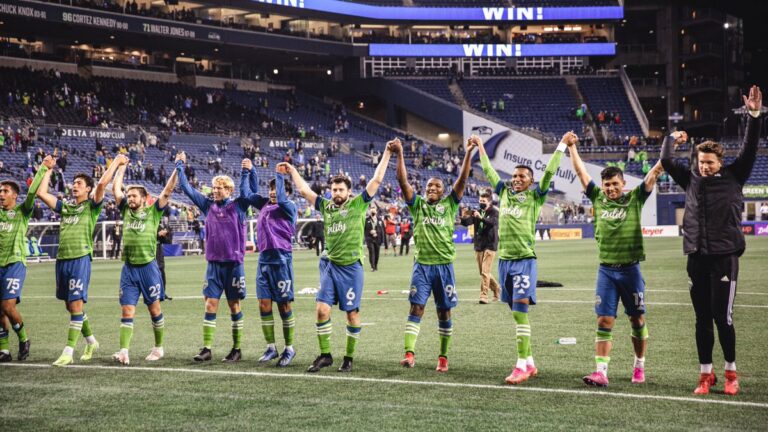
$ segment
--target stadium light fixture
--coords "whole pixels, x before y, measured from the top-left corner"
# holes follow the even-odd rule
[[[438,139],[441,140],[448,140],[450,137],[451,136],[447,133],[439,133],[438,135]]]
[[[326,72],[327,75],[330,76],[332,75],[332,70],[328,69]]]
[[[273,73],[274,75],[278,75],[279,73],[279,71],[276,67],[274,70],[273,68]]]
[[[726,30],[730,28],[730,24],[727,22],[723,24],[724,29],[726,29]]]

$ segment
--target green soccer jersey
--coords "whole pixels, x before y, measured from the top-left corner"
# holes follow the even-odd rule
[[[643,183],[627,194],[623,194],[620,198],[614,201],[610,200],[594,182],[590,182],[585,192],[593,204],[595,219],[595,237],[598,245],[600,262],[608,264],[625,264],[645,260],[641,223],[642,207],[650,194],[646,191]]]
[[[93,251],[93,237],[96,223],[102,208],[103,202],[96,204],[93,200],[89,199],[79,204],[67,204],[60,200],[57,203],[55,210],[61,214],[61,219],[59,243],[60,243],[57,255],[57,259],[73,259],[88,255],[92,255]]]
[[[30,218],[34,209],[34,201],[37,190],[47,169],[45,166],[41,166],[28,190],[26,199],[23,203],[14,207],[10,210],[0,209],[0,268],[16,262],[21,262],[26,265],[27,248],[26,235]]]
[[[158,208],[158,202],[148,207],[144,207],[134,211],[128,207],[125,197],[119,204],[123,222],[123,236],[122,240],[123,250],[123,260],[127,263],[133,265],[141,265],[146,264],[156,259],[157,236],[158,227],[162,219],[163,211]]]
[[[481,157],[482,168],[499,199],[499,242],[498,255],[501,260],[517,260],[537,257],[534,250],[535,242],[536,223],[538,219],[553,177],[559,166],[563,152],[555,151],[545,169],[545,173],[536,189],[523,191],[518,193],[501,181],[499,176],[493,168],[486,154]]]
[[[317,196],[315,207],[323,215],[325,230],[325,253],[330,261],[337,265],[346,266],[362,260],[363,254],[364,226],[366,212],[372,199],[365,192],[349,200],[341,206],[335,205],[333,201]]]
[[[427,265],[450,264],[455,260],[455,248],[453,238],[455,221],[460,201],[452,190],[451,194],[431,205],[420,196],[415,195],[412,202],[407,203],[413,218],[413,235],[415,246],[415,252],[414,256],[417,263]]]

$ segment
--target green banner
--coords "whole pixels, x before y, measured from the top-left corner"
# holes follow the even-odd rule
[[[768,185],[747,185],[743,187],[743,194],[745,198],[768,198]]]

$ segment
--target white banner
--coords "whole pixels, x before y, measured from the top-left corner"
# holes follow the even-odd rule
[[[642,226],[642,232],[644,237],[680,237],[680,228],[676,225],[666,225],[664,226]]]
[[[513,130],[494,122],[465,111],[463,115],[463,128],[465,139],[474,134],[480,136],[485,144],[491,164],[503,180],[509,179],[516,165],[526,165],[531,167],[534,172],[535,180],[540,179],[552,154],[543,154],[543,147],[541,141],[528,135]],[[583,196],[583,188],[572,167],[570,158],[564,155],[552,183],[551,188],[565,194],[568,200],[581,204]],[[654,191],[644,204],[641,223],[645,225],[652,225],[657,223],[656,211],[656,196]],[[601,181],[600,173],[606,167],[585,162],[587,170],[595,183],[599,186]],[[625,178],[627,191],[637,187],[643,179],[626,173]]]

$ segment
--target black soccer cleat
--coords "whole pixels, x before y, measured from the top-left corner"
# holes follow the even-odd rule
[[[1,354],[0,352],[0,363],[11,362],[12,360],[12,355],[9,353],[2,352]]]
[[[242,357],[240,349],[232,348],[232,349],[228,355],[222,360],[222,362],[227,363],[235,363],[240,361]]]
[[[333,357],[329,354],[322,354],[316,358],[312,364],[308,367],[307,372],[314,373],[318,372],[323,368],[331,366],[333,363]]]
[[[352,371],[353,362],[353,358],[352,357],[344,356],[342,365],[338,368],[337,372],[347,373]]]
[[[203,347],[205,348],[201,349],[200,353],[196,355],[193,359],[195,360],[193,361],[201,362],[208,361],[212,360],[212,354],[211,349]]]
[[[17,358],[18,361],[22,361],[28,358],[30,353],[30,347],[31,343],[29,339],[27,341],[23,342],[19,342],[19,350]]]

